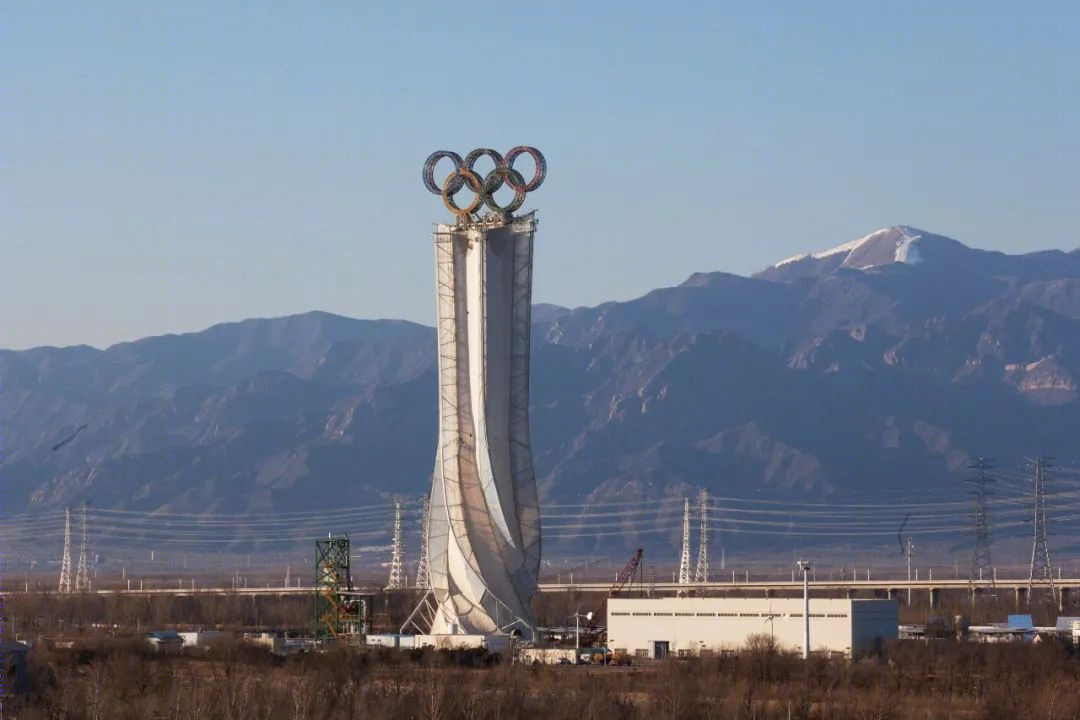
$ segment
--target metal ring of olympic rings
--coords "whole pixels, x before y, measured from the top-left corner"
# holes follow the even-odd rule
[[[500,165],[490,172],[485,178],[483,184],[483,191],[484,201],[491,210],[498,213],[511,214],[522,206],[526,197],[524,177],[516,170],[506,165]],[[504,207],[499,206],[492,195],[503,185],[504,182],[514,190],[514,198]]]
[[[424,164],[422,177],[425,187],[434,194],[441,195],[448,209],[459,218],[472,215],[482,204],[499,214],[511,214],[523,205],[526,193],[539,188],[546,176],[547,167],[545,157],[535,148],[528,146],[513,147],[503,158],[497,151],[487,148],[474,149],[464,159],[453,151],[441,150],[431,154]],[[519,171],[513,168],[514,161],[522,154],[528,154],[534,161],[535,169],[533,177],[527,183]],[[449,159],[455,167],[444,181],[441,188],[434,180],[434,166],[442,159]],[[453,196],[467,185],[477,195],[467,207],[459,207]],[[505,206],[500,206],[492,196],[506,183],[514,192],[514,198]],[[475,163],[482,157],[489,157],[495,164],[495,168],[481,180],[475,169]]]
[[[505,157],[505,163],[508,168],[512,168],[515,160],[522,154],[528,154],[533,159],[535,167],[534,177],[528,183],[524,183],[519,187],[514,185],[513,179],[507,178],[508,183],[512,189],[527,192],[533,191],[539,187],[545,179],[547,169],[545,157],[535,148],[528,146],[517,146],[509,151]]]
[[[487,148],[480,148],[474,150],[464,157],[464,167],[471,171],[476,172],[475,163],[482,157],[489,157],[493,162],[496,168],[502,166],[504,162],[503,156],[495,150]],[[495,190],[500,189],[496,186]],[[499,186],[501,188],[501,181]]]
[[[510,214],[520,208],[525,201],[526,193],[521,190],[516,190],[513,199],[505,206],[500,206],[492,196],[504,183],[512,183],[522,188],[525,184],[523,176],[515,169],[499,166],[492,170],[482,181],[474,171],[464,167],[451,173],[444,182],[444,187],[441,195],[447,208],[458,217],[470,215],[485,204],[494,212],[501,214]],[[465,185],[476,194],[471,203],[464,207],[459,207],[454,197]]]
[[[454,163],[455,172],[461,169],[462,165],[462,157],[453,151],[440,150],[433,153],[428,157],[424,165],[422,177],[425,186],[432,194],[442,194],[442,189],[435,183],[433,175],[435,165],[443,158],[449,159]],[[460,190],[464,182],[463,178],[457,177],[457,183],[453,189],[455,193]]]
[[[476,211],[485,200],[482,181],[474,172],[462,167],[458,167],[447,178],[440,193],[447,208],[455,215],[459,217],[470,215]],[[464,208],[459,207],[453,197],[466,183],[477,194],[472,202]]]

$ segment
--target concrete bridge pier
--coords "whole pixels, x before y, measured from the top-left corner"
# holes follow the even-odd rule
[[[890,599],[899,600],[900,594],[898,588],[887,588],[887,598]]]
[[[1059,613],[1064,613],[1069,606],[1070,588],[1061,586],[1059,594]]]
[[[936,609],[938,606],[940,593],[940,589],[932,586],[929,590],[929,604],[931,609]]]
[[[1015,609],[1018,613],[1027,601],[1027,589],[1018,585],[1015,589]]]

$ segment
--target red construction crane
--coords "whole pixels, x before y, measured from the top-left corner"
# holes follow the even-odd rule
[[[630,583],[639,569],[643,554],[643,549],[639,548],[618,574],[606,597],[615,597]],[[602,610],[606,619],[606,598],[592,615],[584,631],[587,638],[594,639],[597,634],[597,624]]]
[[[643,549],[639,548],[634,556],[628,562],[616,577],[615,582],[609,591],[608,597],[617,596],[626,584],[631,581],[638,569],[643,555]]]

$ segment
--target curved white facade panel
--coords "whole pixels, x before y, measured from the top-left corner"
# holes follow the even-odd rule
[[[429,532],[430,576],[437,607],[431,633],[474,634],[519,630],[527,640],[534,634],[530,602],[536,590],[540,555],[540,524],[537,492],[532,462],[528,414],[532,260],[535,220],[531,213],[501,225],[437,226],[435,233],[438,304],[439,377],[439,441],[433,479]]]

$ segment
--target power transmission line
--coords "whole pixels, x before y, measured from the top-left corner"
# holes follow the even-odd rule
[[[352,538],[365,538],[368,545],[355,550],[390,558],[392,546],[385,536],[385,510],[394,503],[321,510],[295,511],[282,516],[212,513],[164,513],[103,508],[86,508],[87,525],[95,525],[95,547],[118,548],[125,545],[169,543],[216,552],[218,547],[242,544],[260,547],[302,542],[322,531],[328,519],[347,527]],[[972,535],[972,502],[928,498],[922,502],[847,504],[765,500],[757,498],[728,498],[721,513],[710,493],[713,506],[707,508],[706,533],[731,532],[737,535],[866,539],[883,539],[891,534],[880,521],[888,509],[911,516],[910,525],[901,531],[901,536],[941,539]],[[678,497],[630,501],[618,500],[584,504],[545,504],[543,515],[546,539],[555,540],[644,535],[655,537],[679,532]],[[994,469],[993,474],[1000,495],[985,499],[988,529],[992,518],[994,532],[1014,534],[1016,529],[1032,527],[1030,476],[1026,476],[1021,493],[1015,471]],[[34,545],[41,536],[61,537],[68,511],[54,510],[21,515],[5,523],[5,539],[19,547]],[[1054,468],[1054,492],[1045,484],[1043,494],[1044,504],[1062,503],[1072,507],[1080,496],[1076,469]],[[403,524],[422,514],[420,498],[401,501]],[[1069,522],[1080,519],[1080,514],[1070,511],[1054,517],[1056,521]],[[76,585],[74,567],[69,568],[69,585]]]

